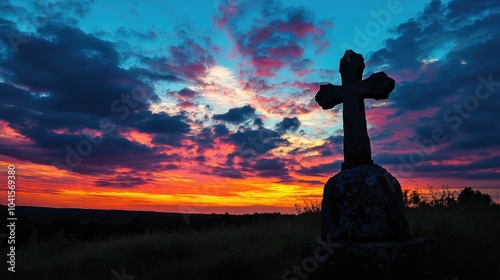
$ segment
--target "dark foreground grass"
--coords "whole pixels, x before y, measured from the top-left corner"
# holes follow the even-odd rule
[[[152,232],[138,235],[120,237],[92,242],[76,243],[69,242],[60,236],[56,236],[49,242],[36,242],[26,247],[19,247],[16,253],[16,278],[12,278],[12,274],[3,269],[1,279],[73,280],[88,279],[144,280],[151,279],[283,279],[283,273],[294,265],[302,264],[301,251],[302,245],[306,242],[314,241],[320,233],[320,218],[318,214],[304,214],[296,217],[285,217],[281,220],[237,227],[224,227],[203,231]],[[403,271],[400,280],[417,273],[424,279],[500,279],[500,208],[455,208],[422,207],[408,210],[407,214],[413,236],[431,237],[437,240],[439,247],[438,253],[430,265],[423,267],[416,267],[414,271]],[[0,260],[5,268],[6,254],[2,252]]]
[[[429,270],[429,279],[500,279],[500,207],[496,206],[492,207],[433,207],[425,206],[407,209],[407,215],[410,225],[410,229],[413,236],[421,236],[430,237],[436,240],[438,244],[438,251]]]

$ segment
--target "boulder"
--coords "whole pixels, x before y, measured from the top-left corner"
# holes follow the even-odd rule
[[[321,213],[322,217],[322,240],[328,239],[351,242],[376,242],[401,240],[410,238],[409,229],[404,210],[401,187],[398,181],[387,170],[376,164],[363,164],[344,169],[333,177],[329,179],[324,188]]]

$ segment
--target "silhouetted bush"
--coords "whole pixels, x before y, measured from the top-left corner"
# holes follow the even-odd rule
[[[490,195],[482,193],[479,190],[475,191],[470,187],[466,187],[458,194],[446,188],[442,189],[441,191],[430,189],[429,194],[423,194],[419,189],[409,190],[403,190],[403,200],[405,207],[440,207],[444,208],[459,207],[490,207],[494,205],[494,203]]]
[[[462,206],[471,207],[489,207],[493,205],[494,203],[490,195],[481,193],[480,191],[476,191],[472,190],[473,189],[469,187],[465,187],[458,196],[458,204]]]
[[[317,214],[321,212],[321,203],[320,201],[316,201],[310,200],[308,201],[304,201],[305,206],[300,206],[299,204],[295,204],[294,206],[294,210],[298,215],[303,214]]]

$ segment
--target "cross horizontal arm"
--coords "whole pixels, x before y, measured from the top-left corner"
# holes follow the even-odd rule
[[[353,96],[357,96],[361,98],[373,98],[377,100],[382,99],[387,99],[389,95],[395,88],[395,81],[383,72],[379,72],[374,74],[373,74],[368,78],[364,80],[340,86],[333,85],[331,84],[321,85],[319,90],[315,97],[316,102],[325,110],[333,108],[335,106],[343,102],[343,97]]]

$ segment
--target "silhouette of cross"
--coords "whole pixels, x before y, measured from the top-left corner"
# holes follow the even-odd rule
[[[315,97],[316,102],[325,110],[332,108],[338,104],[343,103],[344,150],[344,161],[342,165],[342,170],[361,164],[372,164],[370,143],[367,130],[364,101],[365,98],[373,98],[376,100],[387,99],[389,95],[395,88],[395,81],[383,72],[374,73],[368,78],[362,81],[362,76],[365,66],[363,56],[351,50],[347,50],[340,62],[340,70],[342,81],[342,86],[333,85],[331,84],[321,85],[319,90]]]

